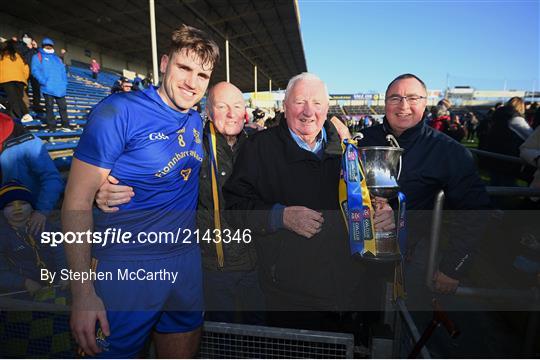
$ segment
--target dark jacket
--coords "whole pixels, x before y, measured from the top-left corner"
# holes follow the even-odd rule
[[[420,241],[422,236],[429,231],[430,221],[430,214],[421,213],[421,210],[432,210],[437,193],[443,189],[445,193],[445,209],[454,210],[482,210],[491,208],[490,201],[483,183],[479,177],[471,153],[463,146],[444,134],[426,125],[424,121],[420,121],[417,125],[403,132],[397,139],[399,146],[405,149],[402,158],[403,163],[399,181],[400,189],[406,196],[409,222],[412,227],[409,237],[409,243],[413,246]],[[472,256],[473,243],[481,236],[481,225],[475,217],[466,218],[472,212],[462,212],[462,218],[459,224],[454,225],[454,230],[459,231],[456,235],[452,235],[450,247],[440,266],[441,271],[454,278],[459,278],[464,272]],[[391,133],[386,117],[383,124],[363,130],[364,137],[358,145],[365,146],[388,145],[386,136]],[[418,219],[418,223],[414,221],[415,214]],[[420,236],[414,235],[422,232]]]
[[[18,41],[16,44],[16,49],[21,55],[26,64],[30,66],[32,59],[32,58],[38,51],[38,49],[34,48],[30,48],[22,41]]]
[[[48,270],[58,272],[67,267],[63,247],[61,243],[60,246],[52,247],[48,244],[43,244],[40,242],[41,234],[31,237],[24,231],[18,232],[13,229],[2,216],[0,219],[0,291],[12,291],[24,289],[25,280],[28,278],[41,283],[40,267],[37,260],[36,250],[40,259]],[[47,224],[46,231],[50,232],[57,229],[51,229]],[[31,238],[35,243],[36,249],[32,247]],[[60,279],[59,275],[54,279]]]
[[[224,267],[219,269],[217,260],[216,247],[213,242],[201,241],[200,245],[202,256],[203,268],[211,270],[234,271],[247,271],[255,269],[256,259],[256,252],[253,243],[246,243],[240,239],[240,241],[232,241],[228,243],[223,242],[224,256]],[[209,230],[212,232],[214,228],[214,217],[213,213],[214,207],[213,196],[211,184],[211,172],[209,157],[210,152],[208,136],[210,132],[209,127],[209,123],[207,123],[204,129],[203,141],[204,157],[200,173],[198,209],[197,212],[197,223],[201,240],[203,237],[203,233]],[[240,132],[236,143],[231,150],[224,136],[216,132],[216,145],[218,164],[217,182],[220,190],[232,173],[233,166],[239,151],[246,139],[245,132]],[[228,224],[226,218],[222,213],[221,220],[221,230],[230,229],[233,235],[236,230]],[[221,191],[218,192],[221,212],[225,209],[225,202]]]
[[[486,150],[492,152],[511,156],[518,157],[520,153],[519,148],[524,141],[523,139],[510,129],[509,124],[512,118],[520,115],[510,106],[502,106],[493,112],[492,124],[487,136],[487,145]],[[521,170],[522,165],[517,163],[502,162],[496,159],[487,159],[486,162],[491,170],[501,173],[517,177]]]
[[[269,309],[351,309],[354,304],[359,305],[357,301],[362,277],[363,265],[354,261],[350,255],[346,227],[339,208],[338,193],[341,159],[341,149],[338,136],[333,127],[326,122],[327,143],[321,160],[314,154],[299,147],[290,134],[286,121],[282,121],[279,126],[258,133],[250,137],[240,152],[231,177],[223,188],[227,208],[235,211],[234,221],[239,225],[253,230],[261,273],[261,285],[267,297]],[[269,229],[269,211],[277,203],[287,206],[303,206],[323,212],[324,222],[321,232],[308,239],[286,229],[281,229],[272,233]]]

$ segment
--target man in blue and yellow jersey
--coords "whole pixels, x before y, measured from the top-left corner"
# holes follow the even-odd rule
[[[158,356],[170,358],[193,357],[198,347],[203,309],[200,254],[196,239],[189,235],[195,230],[199,172],[203,156],[201,137],[203,126],[200,116],[190,108],[202,99],[219,56],[219,48],[203,31],[183,25],[172,33],[170,52],[161,58],[160,71],[164,74],[161,86],[136,92],[115,94],[102,101],[92,112],[75,154],[66,191],[62,214],[64,235],[74,234],[83,240],[66,245],[73,299],[71,326],[75,338],[84,354],[111,357],[136,357],[140,352],[152,332]],[[114,215],[92,210],[95,193],[110,175],[132,188],[135,196]],[[159,234],[173,234],[163,237]]]

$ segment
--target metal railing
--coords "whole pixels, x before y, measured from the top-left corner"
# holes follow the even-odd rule
[[[529,304],[531,315],[528,319],[527,328],[524,343],[525,352],[529,354],[534,349],[535,339],[539,323],[540,307],[540,290],[537,286],[527,290],[511,289],[501,289],[468,287],[458,286],[455,292],[456,296],[503,300],[524,302],[526,300]],[[426,284],[429,289],[433,291],[432,279],[435,272],[440,238],[440,231],[443,205],[445,196],[442,190],[436,195],[432,220],[431,236],[430,240],[426,276]],[[540,189],[527,188],[523,187],[486,187],[487,193],[493,196],[540,196]]]
[[[404,340],[401,334],[401,321],[404,325],[411,340],[411,347],[420,343],[422,337],[419,331],[406,306],[404,299],[398,297],[395,302],[399,317],[399,320],[394,330],[395,332],[395,337],[394,341],[400,342]],[[426,346],[422,346],[419,351],[422,358],[427,359],[431,358],[430,354]],[[397,349],[393,355],[394,357],[398,358],[404,355],[400,353],[401,347],[398,343]]]
[[[442,220],[442,213],[445,195],[442,190],[436,195],[432,219],[432,223],[430,241],[428,255],[427,269],[425,281],[429,289],[433,290],[432,285],[432,281],[436,266],[436,260],[438,256],[438,250],[440,239],[440,231]],[[526,300],[538,301],[540,297],[537,290],[494,289],[463,287],[459,286],[455,294],[461,296],[469,296],[491,298]],[[540,189],[536,189],[521,187],[486,187],[486,191],[493,196],[540,196]]]
[[[518,157],[511,156],[503,154],[496,153],[483,150],[471,148],[468,148],[472,153],[478,155],[508,162],[523,164],[527,164],[525,161]]]

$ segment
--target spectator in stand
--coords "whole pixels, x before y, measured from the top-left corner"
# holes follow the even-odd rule
[[[432,120],[430,124],[431,127],[435,129],[444,133],[447,131],[450,124],[450,114],[446,106],[440,102],[439,103],[436,108],[435,116]]]
[[[133,83],[129,80],[122,83],[122,87],[121,88],[123,92],[128,92],[132,91],[133,85]]]
[[[496,110],[497,109],[502,106],[502,103],[498,103],[493,107],[491,107],[479,123],[479,124],[476,130],[478,138],[478,149],[483,150],[487,150],[488,135],[492,125],[493,119],[493,115]],[[484,164],[485,158],[480,158],[480,167],[484,167],[483,162]]]
[[[62,244],[55,247],[41,244],[39,233],[37,236],[29,231],[34,205],[33,195],[29,189],[17,181],[9,181],[0,188],[0,208],[3,212],[3,217],[0,216],[0,227],[2,231],[0,237],[0,291],[7,291],[26,290],[31,295],[48,285],[41,280],[41,269],[47,269],[51,271],[60,271],[67,267]],[[68,280],[63,280],[59,282],[64,287],[68,285]]]
[[[528,124],[534,129],[534,120],[535,114],[539,106],[538,102],[534,102],[530,104],[525,113],[525,118]]]
[[[21,38],[21,41],[17,42],[17,50],[22,56],[27,65],[31,68],[31,62],[34,55],[37,54],[38,50],[37,44],[35,40],[33,40],[31,34],[28,32],[24,32]],[[44,113],[45,109],[41,105],[41,93],[39,81],[30,73],[29,80],[30,85],[32,89],[32,108],[35,112]],[[28,93],[28,86],[26,89]]]
[[[507,123],[510,130],[511,130],[520,137],[524,141],[531,135],[533,131],[529,125],[524,118],[525,110],[525,105],[523,99],[519,97],[513,97],[506,103],[506,107],[513,109],[513,115]]]
[[[38,53],[33,56],[31,65],[32,73],[40,83],[42,92],[45,99],[46,107],[48,131],[56,131],[56,120],[53,111],[55,101],[58,106],[62,123],[62,129],[70,132],[70,126],[67,111],[67,106],[65,97],[67,92],[67,76],[65,66],[60,58],[55,54],[54,43],[52,39],[48,38],[44,38],[42,42],[42,48],[39,49]]]
[[[151,72],[146,75],[146,77],[142,80],[142,84],[145,89],[148,88],[153,85],[153,81],[152,83],[153,76]]]
[[[33,198],[34,210],[28,223],[32,233],[37,234],[44,229],[47,216],[54,208],[64,188],[64,184],[58,171],[43,144],[41,140],[29,132],[21,124],[15,124],[8,115],[0,113],[0,164],[1,182],[6,182],[12,179],[17,179],[32,192]]]
[[[132,88],[133,84],[126,77],[122,76],[114,83],[114,84],[112,88],[111,89],[111,93],[113,94],[119,92],[128,92],[132,90]]]
[[[433,120],[437,117],[437,107],[432,105],[428,113],[426,114],[425,119],[426,125],[430,126],[431,128]]]
[[[445,99],[440,100],[437,105],[438,106],[442,106],[446,108],[446,110],[450,111],[452,104],[450,100],[445,98]]]
[[[143,82],[143,80],[138,76],[136,76],[133,81],[132,91],[133,90],[134,91],[141,90],[145,89]],[[199,113],[201,112],[200,110]]]
[[[452,114],[451,117],[449,125],[445,133],[450,137],[458,142],[461,142],[464,137],[466,136],[466,132],[465,128],[461,123],[459,119],[459,115],[455,114]]]
[[[23,99],[24,91],[29,75],[29,68],[21,56],[16,52],[16,41],[10,40],[0,45],[0,86],[5,91],[9,105],[9,112],[12,117],[23,122],[28,122],[33,120]]]
[[[467,141],[469,142],[473,142],[475,138],[476,134],[476,130],[478,126],[479,122],[477,117],[476,116],[473,112],[468,112],[466,116],[465,125],[466,123],[467,135]]]
[[[65,66],[66,70],[66,72],[69,76],[70,73],[71,59],[71,57],[69,53],[66,49],[61,49],[60,53],[60,57]]]
[[[257,107],[252,113],[253,115],[253,122],[256,122],[262,119],[264,119],[265,115],[265,112],[261,109]]]
[[[92,59],[91,62],[90,67],[89,67],[92,73],[92,78],[95,80],[97,80],[100,69],[100,64],[95,60],[97,59]]]
[[[523,117],[525,110],[524,100],[518,97],[513,97],[507,102],[505,106],[499,108],[493,113],[492,124],[487,137],[487,145],[486,150],[492,152],[517,157],[519,157],[519,146],[530,136],[533,131]],[[521,168],[520,164],[505,163],[501,164],[500,160],[491,159],[487,162],[490,168],[491,178],[491,186],[516,186],[516,178],[520,175]]]

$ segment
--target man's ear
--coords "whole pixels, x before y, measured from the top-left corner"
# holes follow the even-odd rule
[[[164,74],[166,71],[168,64],[169,60],[169,56],[167,54],[163,54],[165,55],[162,55],[160,63],[160,72]]]

